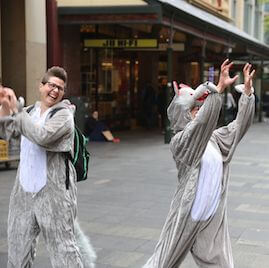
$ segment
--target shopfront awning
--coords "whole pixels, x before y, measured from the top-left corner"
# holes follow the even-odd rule
[[[133,24],[133,23],[140,24],[155,24],[161,22],[161,7],[160,3],[153,5],[148,4],[147,1],[138,0],[134,1],[116,0],[108,0],[104,1],[96,0],[82,0],[78,1],[66,0],[61,0],[58,5],[59,24],[86,24],[84,23],[93,24],[120,24],[124,23]]]
[[[265,56],[269,57],[269,46],[255,38],[231,24],[195,6],[190,4],[183,0],[157,0],[161,3],[169,8],[175,8],[174,12],[175,16],[174,20],[176,21],[178,19],[177,16],[180,13],[185,15],[185,18],[189,18],[191,21],[195,20],[201,23],[197,23],[197,28],[206,25],[205,31],[209,31],[209,28],[215,32],[215,34],[221,36],[223,32],[223,38],[228,39],[230,36],[230,40],[228,42],[235,39],[239,41],[244,42],[249,45],[250,45],[249,52],[253,52],[255,54],[260,54],[260,56]],[[252,51],[252,49],[257,50],[259,51]]]
[[[112,6],[140,6],[147,5],[146,1],[140,0],[94,0],[57,0],[57,3],[58,7],[93,7]]]
[[[158,24],[173,28],[198,37],[202,39],[219,43],[232,48],[236,45],[240,44],[244,48],[243,55],[252,55],[260,59],[269,59],[269,46],[236,27],[230,23],[207,12],[183,0],[147,0],[125,1],[126,5],[118,5],[124,0],[107,0],[103,2],[107,4],[110,3],[110,7],[102,5],[96,6],[97,0],[79,0],[78,2],[73,0],[59,0],[58,10],[59,20],[59,24],[149,24]],[[132,3],[137,5],[129,5]]]

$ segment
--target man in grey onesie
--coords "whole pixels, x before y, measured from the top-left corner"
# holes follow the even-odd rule
[[[74,123],[73,115],[75,108],[69,101],[63,99],[67,81],[67,75],[64,69],[57,67],[52,67],[45,74],[39,87],[40,99],[30,111],[17,105],[17,100],[13,90],[6,88],[0,89],[0,135],[6,139],[21,137],[21,143],[20,164],[18,169],[14,187],[11,194],[10,201],[8,223],[8,268],[32,268],[36,252],[36,247],[39,234],[43,234],[47,248],[50,254],[50,258],[53,268],[78,268],[85,267],[82,254],[75,236],[75,221],[77,210],[77,200],[76,175],[75,170],[69,160],[69,185],[66,184],[66,152],[73,153]],[[93,267],[93,264],[88,262],[88,267]],[[81,230],[78,229],[79,234],[81,238]],[[94,251],[90,257],[94,257]],[[57,112],[53,113],[56,108]]]
[[[245,84],[236,86],[242,93],[239,103],[239,109],[236,119],[227,126],[216,129],[217,123],[222,105],[222,94],[227,87],[235,82],[237,76],[230,78],[229,73],[232,64],[225,60],[221,67],[219,82],[217,86],[208,82],[201,85],[195,90],[183,86],[179,91],[175,84],[175,96],[168,108],[168,116],[175,134],[171,141],[170,146],[178,171],[178,185],[167,218],[154,252],[143,268],[176,268],[180,266],[189,251],[190,251],[197,265],[202,268],[234,268],[227,219],[227,189],[229,177],[229,164],[237,145],[249,127],[253,119],[254,111],[254,97],[252,85],[252,79],[255,71],[251,71],[251,64],[245,64],[243,71]]]

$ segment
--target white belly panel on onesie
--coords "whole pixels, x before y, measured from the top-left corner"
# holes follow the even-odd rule
[[[32,142],[28,139],[22,135],[21,137],[20,166],[20,183],[23,188],[26,192],[36,193],[40,191],[46,184],[47,180],[47,159],[46,150],[40,146]],[[50,109],[49,109],[44,113],[40,117],[40,109],[37,107],[32,115],[33,120],[41,125],[45,124],[45,119]]]
[[[192,207],[191,214],[193,220],[198,221],[204,221],[208,220],[210,216],[214,214],[216,211],[220,201],[221,189],[221,181],[223,170],[223,163],[221,154],[214,147],[209,140],[206,149],[201,160],[201,164],[199,176],[197,189],[195,199]]]

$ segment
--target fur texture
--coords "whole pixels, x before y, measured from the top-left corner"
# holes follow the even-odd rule
[[[243,93],[244,91],[244,84],[239,84],[235,86],[236,91],[239,93]],[[254,89],[252,86],[251,91],[253,93],[254,93]]]
[[[75,234],[76,238],[80,253],[81,253],[83,265],[84,265],[84,268],[94,268],[95,266],[95,262],[97,257],[95,252],[92,246],[89,238],[85,235],[81,229],[79,224],[78,221],[75,221]]]

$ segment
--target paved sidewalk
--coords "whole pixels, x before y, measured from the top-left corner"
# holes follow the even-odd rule
[[[88,181],[79,183],[78,188],[79,219],[82,227],[87,235],[89,235],[98,255],[96,268],[118,268],[122,267],[135,268],[141,267],[152,253],[165,220],[174,191],[177,179],[175,165],[171,156],[168,145],[163,144],[163,136],[158,133],[142,132],[120,133],[121,143],[117,144],[109,143],[91,143],[89,147],[92,154]],[[239,146],[232,163],[228,205],[230,231],[232,240],[235,268],[269,268],[269,124],[263,123],[255,123]],[[2,170],[0,174],[0,268],[6,267],[7,252],[6,235],[6,224],[7,220],[9,196],[14,180],[15,170],[8,171]],[[43,240],[41,237],[37,258],[34,267],[43,268],[51,268]],[[195,268],[192,258],[188,256],[181,268]]]

